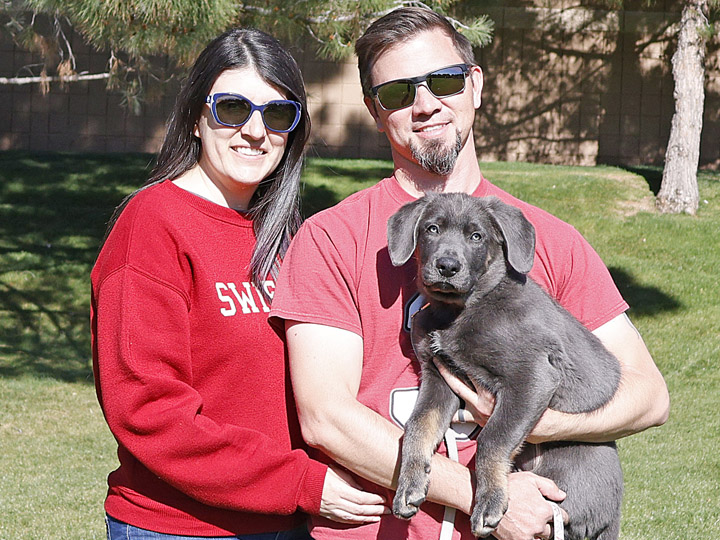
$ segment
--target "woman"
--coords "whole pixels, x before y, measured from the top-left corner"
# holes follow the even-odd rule
[[[374,521],[387,510],[382,499],[346,483],[336,472],[296,449],[301,442],[285,365],[283,345],[266,320],[278,265],[299,222],[298,195],[303,152],[310,126],[302,77],[293,59],[275,39],[257,30],[234,29],[218,37],[200,54],[178,96],[158,162],[147,185],[126,199],[112,218],[102,250],[92,272],[92,326],[94,369],[98,398],[118,446],[119,468],[110,474],[106,502],[108,538],[242,537],[256,540],[308,538],[302,512],[351,523]]]

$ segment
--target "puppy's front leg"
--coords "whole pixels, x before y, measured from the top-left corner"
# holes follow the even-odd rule
[[[513,387],[506,384],[496,395],[496,404],[493,413],[478,437],[478,443],[476,455],[476,498],[475,505],[471,518],[471,526],[473,534],[478,537],[487,537],[497,526],[508,508],[507,477],[510,470],[511,460],[547,406],[553,393],[552,389],[535,388],[533,393],[522,390],[531,387],[523,384]]]
[[[423,362],[422,379],[416,404],[406,425],[402,446],[401,464],[396,493],[393,503],[393,512],[397,517],[408,519],[415,515],[427,496],[432,456],[450,423],[453,415],[459,407],[459,400],[447,385],[431,360]]]

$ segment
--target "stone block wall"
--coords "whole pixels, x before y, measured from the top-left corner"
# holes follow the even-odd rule
[[[640,164],[662,164],[674,110],[671,62],[678,11],[606,11],[581,7],[539,8],[499,7],[489,12],[497,24],[494,42],[479,53],[479,62],[486,72],[485,101],[476,121],[478,153],[484,159],[589,165],[599,163],[635,165]],[[707,166],[720,167],[720,143],[718,117],[720,94],[717,89],[720,42],[717,37],[709,45],[707,68],[705,119],[701,162]]]

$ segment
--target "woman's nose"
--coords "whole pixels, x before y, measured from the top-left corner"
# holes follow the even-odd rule
[[[241,131],[246,135],[254,139],[260,139],[266,135],[266,129],[261,114],[260,110],[254,110],[247,122],[241,127]]]

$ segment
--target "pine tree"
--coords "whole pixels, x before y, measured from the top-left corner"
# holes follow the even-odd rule
[[[299,2],[275,0],[17,0],[0,3],[0,15],[18,43],[27,49],[40,52],[45,61],[40,73],[32,77],[5,79],[5,83],[39,82],[46,85],[53,81],[69,82],[91,78],[107,78],[109,86],[123,91],[127,104],[138,106],[143,90],[142,76],[148,74],[164,80],[177,67],[186,68],[211,39],[233,26],[252,26],[265,30],[289,44],[308,37],[316,43],[320,57],[339,59],[352,54],[354,42],[374,19],[400,6],[415,5],[425,6],[450,16],[452,7],[459,0],[430,0],[423,2],[400,0],[306,0]],[[109,51],[106,73],[82,74],[77,72],[72,47],[67,37],[73,30],[95,49]],[[466,23],[453,19],[455,26],[477,45],[484,45],[491,40],[492,22],[486,17],[480,17]]]

